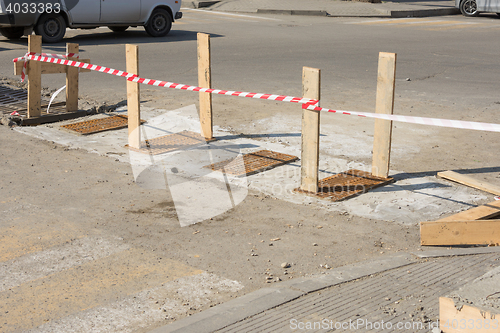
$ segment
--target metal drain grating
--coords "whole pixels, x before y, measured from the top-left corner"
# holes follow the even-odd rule
[[[172,134],[160,137],[145,141],[141,143],[141,148],[137,149],[126,146],[131,150],[146,154],[154,155],[166,153],[182,149],[184,149],[193,147],[213,141],[216,139],[208,140],[208,141],[198,133],[190,131],[183,131],[181,132]]]
[[[0,86],[0,115],[6,115],[10,114],[16,110],[22,117],[27,117],[27,91],[22,89],[14,89],[4,86]],[[68,114],[65,108],[66,102],[53,102],[50,107],[49,114],[46,113],[49,101],[42,98],[41,101],[41,105],[42,117],[51,117],[63,114]],[[61,119],[56,118],[56,121]],[[42,123],[39,120],[38,123]]]
[[[261,150],[256,152],[241,155],[234,159],[228,160],[205,166],[205,168],[210,168],[215,171],[220,171],[229,174],[237,176],[251,175],[266,170],[292,162],[298,159],[298,157],[267,150]]]
[[[373,188],[391,183],[394,178],[383,178],[374,176],[370,173],[354,169],[325,178],[319,181],[318,193],[312,193],[304,191],[299,188],[295,189],[296,192],[306,193],[321,198],[327,198],[333,201],[339,201],[347,199],[366,192]]]
[[[62,126],[60,127],[67,129],[77,132],[83,135],[87,135],[101,132],[111,130],[119,129],[124,128],[128,126],[128,117],[124,115],[115,115],[109,117],[79,122]],[[145,121],[141,120],[141,124]]]

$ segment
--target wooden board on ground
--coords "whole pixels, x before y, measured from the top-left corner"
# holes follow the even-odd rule
[[[292,162],[297,160],[299,157],[267,150],[261,150],[256,152],[244,154],[239,156],[234,159],[223,161],[205,166],[204,168],[209,168],[215,171],[218,171],[236,176],[242,176],[255,174],[267,170]]]
[[[377,187],[385,185],[393,182],[393,178],[390,177],[386,178],[374,176],[370,173],[358,170],[352,169],[351,170],[325,178],[319,181],[318,192],[314,193],[304,191],[298,188],[293,191],[309,194],[321,198],[326,198],[335,201],[340,201],[348,199],[366,192]]]
[[[439,297],[439,321],[441,330],[446,333],[500,333],[500,315],[481,310],[472,305],[467,305],[459,306],[460,310],[458,310],[453,299],[445,297]]]
[[[421,241],[421,245],[429,246],[444,245],[500,245],[500,220],[467,220],[465,221],[441,221],[421,222],[420,227]]]
[[[484,220],[494,218],[500,216],[500,201],[495,201],[490,203],[476,207],[470,209],[442,219],[439,219],[438,222],[452,221],[469,220]]]
[[[438,178],[443,178],[449,180],[471,187],[490,193],[497,195],[500,195],[500,187],[492,184],[487,183],[483,181],[475,179],[466,175],[460,174],[456,172],[452,171],[445,171],[443,172],[438,172],[437,175]]]

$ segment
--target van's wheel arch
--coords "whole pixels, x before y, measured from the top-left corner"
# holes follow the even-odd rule
[[[162,37],[166,35],[170,32],[172,25],[173,20],[172,16],[166,9],[162,8],[157,8],[153,10],[151,15],[144,27],[146,31],[150,36],[155,37]]]
[[[41,36],[43,42],[48,43],[57,43],[63,40],[67,26],[64,18],[62,15],[54,13],[46,13],[41,16],[35,26],[34,30],[36,34]]]

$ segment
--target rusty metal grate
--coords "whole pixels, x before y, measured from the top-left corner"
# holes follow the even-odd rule
[[[171,134],[164,136],[148,140],[141,142],[141,148],[137,149],[130,147],[126,146],[131,150],[146,154],[155,155],[166,153],[182,149],[190,148],[213,141],[216,139],[207,140],[198,133],[190,131],[182,131],[182,132]]]
[[[240,155],[234,159],[222,161],[217,163],[205,166],[205,168],[210,168],[215,171],[219,171],[236,176],[241,176],[250,175],[280,166],[294,161],[298,159],[298,157],[267,150],[261,150],[256,152]]]
[[[46,111],[49,101],[43,98],[41,100],[41,117],[31,118],[28,122],[27,117],[27,91],[22,89],[14,89],[0,85],[0,115],[8,115],[15,111],[17,111],[24,119],[23,124],[30,124],[43,123],[51,120],[56,121],[61,120],[60,115],[64,115],[71,116],[72,114],[79,115],[79,112],[71,113],[67,113],[65,108],[66,104],[65,102],[53,102],[48,113]],[[48,118],[43,120],[40,119],[45,117]]]
[[[298,188],[294,191],[308,194],[322,198],[327,198],[333,201],[341,201],[358,195],[366,192],[373,188],[391,183],[394,178],[383,178],[374,176],[370,173],[354,169],[325,178],[319,181],[318,188],[318,193],[312,193],[304,191]]]
[[[60,127],[77,132],[83,135],[87,135],[101,132],[111,130],[119,129],[124,128],[128,126],[128,117],[124,115],[114,115],[109,117],[79,122],[62,126]],[[145,121],[141,120],[141,124]]]

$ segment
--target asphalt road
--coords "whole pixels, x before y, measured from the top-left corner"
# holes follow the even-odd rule
[[[375,98],[376,72],[379,51],[394,52],[398,54],[397,87],[401,102],[418,97],[425,101],[453,108],[459,114],[471,107],[495,110],[499,85],[498,79],[500,69],[498,55],[500,46],[495,42],[500,26],[500,18],[493,14],[474,18],[458,16],[427,18],[389,19],[337,18],[270,15],[250,15],[184,10],[186,16],[176,23],[167,37],[157,39],[149,38],[141,28],[132,28],[124,33],[113,33],[106,28],[90,30],[68,30],[65,42],[80,43],[82,57],[87,57],[97,64],[120,69],[125,67],[124,44],[131,43],[140,45],[140,72],[145,77],[189,84],[197,84],[196,32],[204,32],[212,35],[213,87],[224,89],[295,95],[301,95],[301,66],[317,67],[322,70],[322,98],[324,106],[341,102],[345,107],[358,109],[372,107]],[[97,100],[125,100],[125,81],[111,76],[93,73],[81,76],[81,92]],[[0,76],[13,77],[11,59],[25,53],[27,40],[12,42],[0,37]],[[174,92],[161,90],[174,109],[197,99],[196,94]],[[61,86],[62,78],[51,76],[44,79],[43,84],[55,89]],[[46,51],[64,52],[64,43],[44,46]],[[403,103],[399,112],[405,112]]]
[[[236,210],[192,228],[179,228],[168,195],[155,191],[143,191],[139,196],[128,166],[100,156],[39,141],[2,128],[2,138],[17,145],[2,145],[1,189],[8,192],[0,200],[2,216],[0,254],[5,321],[0,322],[0,331],[12,331],[39,327],[34,331],[90,331],[90,325],[101,331],[145,331],[166,321],[171,321],[265,285],[264,272],[250,266],[267,267],[277,274],[283,261],[300,263],[293,277],[318,272],[320,260],[331,260],[338,265],[389,252],[418,248],[418,228],[342,215],[330,216],[328,212],[263,197],[250,197]],[[213,87],[223,89],[301,96],[302,65],[322,69],[322,106],[347,110],[374,111],[378,52],[394,52],[398,54],[395,113],[500,123],[499,46],[496,42],[500,21],[495,14],[468,19],[461,16],[426,18],[388,19],[333,18],[268,15],[245,15],[185,10],[185,17],[175,25],[169,37],[157,39],[149,38],[141,27],[122,33],[113,33],[107,29],[68,31],[65,42],[80,43],[81,58],[90,58],[92,63],[125,70],[125,43],[140,45],[140,74],[145,77],[195,85],[197,78],[196,33],[204,32],[212,35]],[[465,168],[495,178],[498,174],[498,133],[440,129],[396,124],[395,129],[393,168],[408,172],[433,172],[437,170]],[[215,123],[236,133],[267,133],[289,115],[300,125],[300,107],[281,103],[214,96]],[[328,148],[330,154],[361,162],[369,162],[369,151],[357,156],[356,141],[369,142],[373,124],[349,118],[323,116],[321,121],[327,125],[336,124],[341,143]],[[81,97],[101,102],[116,103],[126,99],[125,80],[100,73],[81,74]],[[142,86],[142,104],[170,110],[197,103],[198,93]],[[0,77],[14,78],[11,59],[25,54],[27,39],[12,43],[0,36]],[[305,229],[289,241],[265,247],[258,257],[248,255],[252,246],[263,246],[264,239],[275,239],[278,226],[290,233]],[[43,85],[54,90],[64,85],[64,76],[43,76]],[[45,45],[45,52],[64,53],[65,45]],[[390,249],[382,248],[379,238],[390,245]],[[311,244],[327,244],[316,250]],[[245,221],[253,223],[248,233]]]

